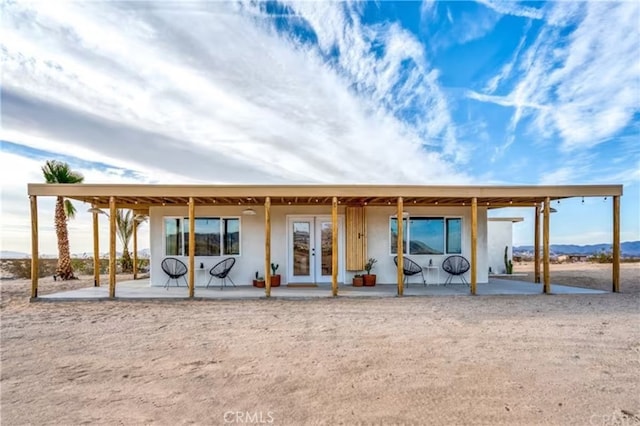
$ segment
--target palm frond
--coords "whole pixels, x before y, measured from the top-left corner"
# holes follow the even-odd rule
[[[70,200],[66,199],[64,201],[64,208],[67,219],[74,219],[77,211],[75,207],[71,202]]]
[[[77,172],[74,172],[67,163],[62,162],[55,160],[48,160],[42,168],[41,167],[46,183],[54,183],[67,184],[82,183],[84,179],[83,175]]]
[[[133,214],[132,210],[124,209],[117,209],[115,218],[116,226],[116,232],[120,240],[124,247],[128,247],[128,243],[129,243],[132,237],[133,233]]]

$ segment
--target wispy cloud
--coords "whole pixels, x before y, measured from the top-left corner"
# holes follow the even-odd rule
[[[6,6],[3,41],[3,138],[39,147],[43,139],[61,149],[82,149],[89,157],[153,175],[165,171],[188,180],[240,182],[341,182],[414,182],[437,181],[460,182],[469,179],[451,167],[455,159],[455,129],[436,73],[429,65],[417,40],[397,25],[365,25],[359,20],[358,4],[301,2],[285,4],[297,18],[305,21],[317,37],[317,44],[306,44],[288,34],[278,33],[272,17],[251,2],[239,5],[214,2],[191,3],[179,7],[171,3],[122,3],[59,4],[39,3],[37,8],[21,3]],[[435,140],[437,152],[424,152],[425,141]],[[340,51],[336,58],[328,55],[334,49]],[[353,167],[355,161],[371,167]]]
[[[520,57],[516,71],[522,75],[509,93],[503,96],[496,96],[469,92],[468,97],[478,100],[516,108],[509,127],[513,133],[522,118],[529,116],[539,135],[549,138],[557,135],[562,141],[561,148],[566,151],[592,147],[611,138],[630,124],[634,116],[640,109],[640,101],[637,95],[640,84],[640,46],[631,34],[637,34],[637,24],[640,20],[640,4],[636,2],[587,2],[575,3],[555,2],[549,11],[547,24],[542,28],[536,40]],[[502,80],[502,72],[491,80],[486,89],[491,92],[495,82]],[[567,30],[571,35],[565,37]]]
[[[496,91],[501,82],[510,77],[512,73],[513,69],[517,62],[520,54],[527,38],[527,32],[530,27],[530,24],[526,26],[525,33],[521,38],[516,49],[513,54],[511,60],[505,63],[502,67],[499,73],[489,80],[484,89],[485,92],[490,94]]]
[[[510,15],[533,19],[543,19],[544,15],[544,11],[541,9],[523,5],[520,2],[511,0],[475,0],[478,2],[498,13],[505,15]]]
[[[422,3],[421,16],[421,23],[428,33],[429,44],[434,51],[444,51],[453,46],[462,45],[483,38],[491,32],[503,16],[490,8],[481,7],[476,3],[448,2],[434,2],[426,1]],[[431,25],[436,21],[438,25]]]

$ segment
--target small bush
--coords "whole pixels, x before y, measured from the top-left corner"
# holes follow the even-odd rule
[[[602,264],[605,263],[613,263],[613,256],[612,252],[603,251],[593,256],[591,259],[593,262]]]
[[[27,279],[31,278],[31,259],[5,259],[3,262],[3,269],[16,279]],[[39,275],[40,278],[47,276],[54,276],[57,265],[57,259],[46,259],[40,258],[38,263]]]

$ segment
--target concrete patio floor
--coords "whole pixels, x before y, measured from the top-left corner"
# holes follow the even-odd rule
[[[188,299],[188,291],[186,287],[150,287],[148,278],[135,281],[125,281],[116,283],[116,299],[125,300],[179,300]],[[530,295],[542,293],[542,285],[528,282],[493,278],[487,283],[477,285],[477,295]],[[226,287],[222,290],[218,287],[205,288],[195,287],[195,299],[204,300],[265,299],[265,290],[246,285],[234,287]],[[37,300],[46,301],[73,301],[108,300],[108,285],[99,287],[91,287],[40,296]],[[445,285],[432,285],[410,284],[404,291],[404,296],[436,296],[469,295],[468,285],[459,284]],[[322,284],[317,287],[306,288],[281,286],[272,289],[271,298],[302,299],[331,297],[331,286]],[[350,285],[339,285],[339,297],[396,297],[397,289],[396,284],[379,284],[373,287],[354,287]],[[551,284],[552,294],[603,294],[608,292],[599,290]]]

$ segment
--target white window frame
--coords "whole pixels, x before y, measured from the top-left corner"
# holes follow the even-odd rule
[[[218,257],[240,257],[242,254],[242,218],[239,216],[227,216],[208,215],[204,216],[196,216],[195,219],[220,219],[220,238],[221,250],[219,255],[215,256],[211,256],[197,255],[197,257],[217,258]],[[163,240],[162,238],[163,254],[164,257],[188,257],[188,253],[184,253],[185,246],[185,234],[183,221],[189,221],[189,216],[185,217],[181,215],[174,215],[170,216],[163,216],[162,221],[162,228]],[[166,252],[166,228],[165,223],[166,219],[180,219],[180,232],[182,236],[181,244],[182,254],[174,255],[168,255]],[[224,254],[223,221],[223,219],[237,219],[239,224],[238,234],[239,233],[239,254]],[[187,233],[186,238],[189,238]]]
[[[463,245],[464,217],[457,215],[424,215],[413,215],[401,218],[403,220],[407,219],[407,244],[403,244],[403,256],[440,256],[462,254],[463,250]],[[443,242],[444,252],[441,254],[410,254],[409,251],[410,243],[411,239],[409,221],[413,218],[429,218],[436,219],[443,218],[443,232],[444,238]],[[451,253],[447,251],[447,219],[460,219],[461,232],[460,253]],[[399,219],[394,215],[390,215],[388,222],[388,236],[389,256],[397,256],[397,253],[392,253],[391,219]]]

